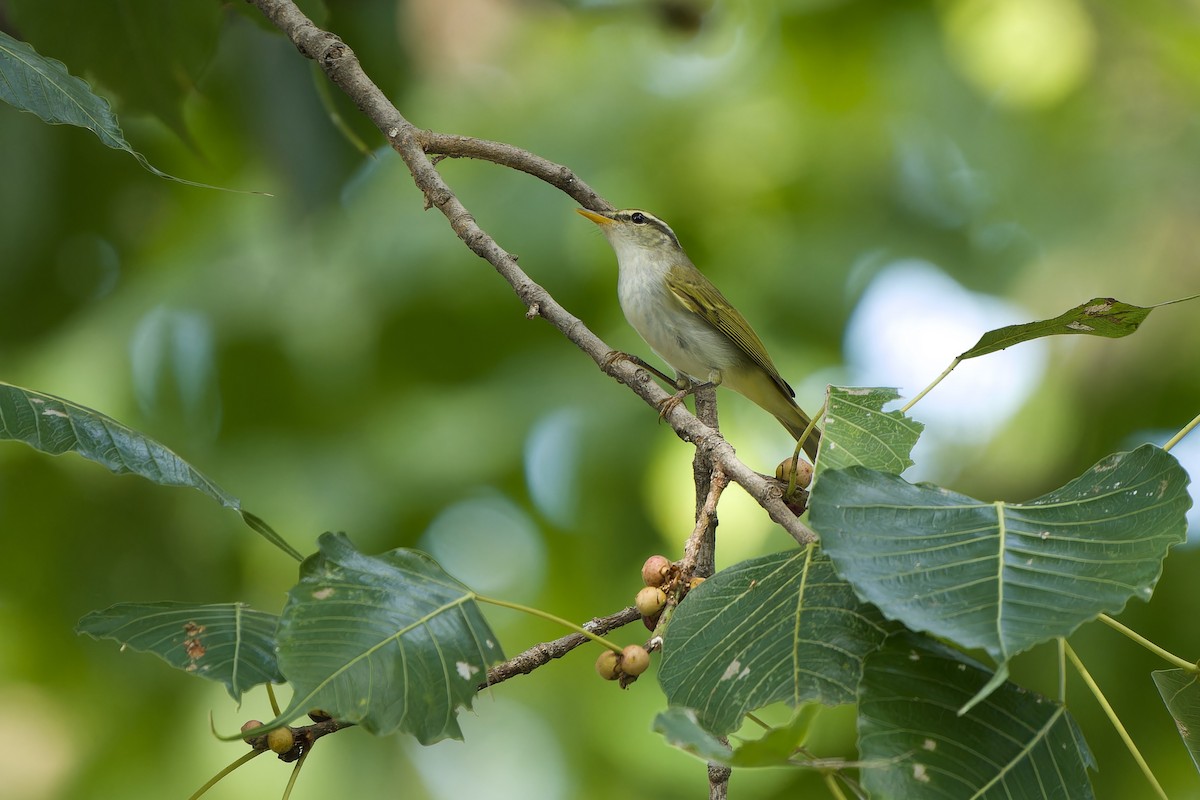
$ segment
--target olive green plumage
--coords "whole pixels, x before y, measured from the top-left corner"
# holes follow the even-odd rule
[[[615,251],[619,265],[618,294],[625,316],[646,343],[683,378],[693,383],[712,382],[735,390],[775,416],[795,439],[799,439],[811,420],[794,402],[794,392],[775,367],[762,342],[746,320],[689,259],[669,225],[647,212],[633,209],[602,214],[580,209],[579,213],[598,224]],[[816,459],[820,436],[815,428],[802,445],[809,457]]]

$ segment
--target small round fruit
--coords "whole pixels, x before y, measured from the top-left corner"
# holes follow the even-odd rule
[[[625,647],[621,655],[620,668],[623,673],[635,677],[643,673],[648,669],[650,661],[649,653],[642,646],[634,644]]]
[[[635,600],[635,604],[639,612],[644,617],[649,617],[656,614],[662,609],[666,602],[666,595],[660,588],[653,586],[646,586],[638,592]]]
[[[795,467],[796,486],[800,488],[806,488],[810,485],[812,476],[812,464],[802,459],[797,462],[794,458],[787,458],[776,467],[776,478],[785,482],[790,482]]]
[[[253,719],[246,722],[242,725],[240,730],[243,732],[262,727],[262,722],[258,720]],[[261,739],[261,734],[260,736],[247,737],[243,740],[248,744],[254,745],[256,739]]]
[[[642,578],[645,585],[651,587],[661,586],[666,580],[668,574],[671,568],[671,562],[665,557],[661,555],[654,555],[647,559],[642,568]]]
[[[272,751],[282,755],[291,751],[295,744],[295,737],[290,727],[284,726],[270,730],[267,735],[267,742],[269,747]]]
[[[609,650],[604,650],[599,656],[596,661],[595,667],[598,674],[605,680],[615,680],[621,675],[620,656],[616,652]]]

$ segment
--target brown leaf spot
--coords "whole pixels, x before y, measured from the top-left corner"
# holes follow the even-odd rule
[[[201,640],[201,635],[206,631],[206,626],[190,621],[183,626],[187,638],[183,642],[183,647],[187,656],[192,662],[196,662],[206,654],[206,647]],[[195,669],[197,665],[193,663],[186,668],[190,671]]]
[[[1112,308],[1115,301],[1110,298],[1107,302],[1094,304],[1086,307],[1083,309],[1084,313],[1090,316],[1097,316],[1109,312]]]

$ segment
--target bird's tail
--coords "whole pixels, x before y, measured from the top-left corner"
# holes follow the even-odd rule
[[[776,417],[794,438],[798,441],[811,422],[810,418],[798,407],[792,406],[791,413],[784,415],[777,414]],[[803,450],[814,463],[817,457],[821,435],[821,431],[814,427],[802,444]]]

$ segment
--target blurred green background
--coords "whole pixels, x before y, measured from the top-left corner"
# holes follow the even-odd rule
[[[374,149],[382,140],[249,5],[201,0],[0,0],[0,27],[90,80],[116,107],[128,139],[157,166],[180,177],[274,196],[203,190],[157,179],[89,134],[0,108],[0,379],[92,406],[169,444],[307,553],[323,530],[344,530],[363,551],[420,546],[473,588],[584,621],[631,603],[643,558],[657,550],[677,558],[691,523],[690,449],[546,324],[532,320],[492,269],[462,246],[387,149],[365,158],[335,126],[333,111]],[[1051,316],[1097,295],[1147,305],[1197,292],[1196,221],[1200,198],[1200,5],[1162,0],[694,0],[565,2],[505,0],[311,0],[305,8],[343,37],[404,114],[418,126],[506,141],[568,165],[616,205],[646,207],[671,222],[694,259],[753,322],[810,411],[827,382],[898,386],[910,397],[989,327]],[[278,612],[296,567],[204,496],[113,476],[75,457],[50,458],[12,442],[0,446],[0,520],[8,579],[0,583],[0,767],[6,799],[184,797],[243,751],[209,736],[208,711],[223,732],[267,711],[261,691],[236,710],[221,689],[71,632],[81,614],[125,600],[243,601]],[[912,412],[930,426],[912,474],[985,499],[1025,500],[1063,483],[1109,452],[1168,437],[1196,414],[1200,385],[1196,305],[1163,307],[1129,340],[1065,339],[1021,347],[958,372]],[[482,695],[462,720],[467,740],[426,747],[351,731],[321,742],[292,796],[565,798],[705,796],[704,766],[664,744],[648,727],[664,700],[652,679],[623,692],[597,681],[589,648]],[[446,160],[439,169],[479,221],[533,277],[612,346],[648,355],[616,305],[614,255],[566,197],[527,176],[484,163]],[[1095,624],[1073,640],[1173,798],[1200,797],[1200,782],[1148,676],[1161,662]],[[1174,551],[1152,604],[1133,603],[1121,619],[1185,658],[1197,657],[1196,550]],[[1150,796],[1130,757],[1077,680],[1068,697],[1102,768],[1099,798]],[[722,394],[722,426],[744,459],[764,472],[790,451],[785,433],[759,409]],[[723,504],[718,566],[789,544],[732,488]],[[824,796],[815,775],[773,770],[735,773],[731,789],[738,798]],[[260,798],[281,794],[288,768],[264,757],[225,780],[210,798]],[[825,711],[811,746],[819,754],[853,756],[853,712]],[[546,624],[488,610],[508,654],[562,633]],[[1015,678],[1044,692],[1056,687],[1051,653],[1039,650],[1016,662]],[[1200,448],[1186,441],[1176,452],[1188,467],[1200,463]]]

